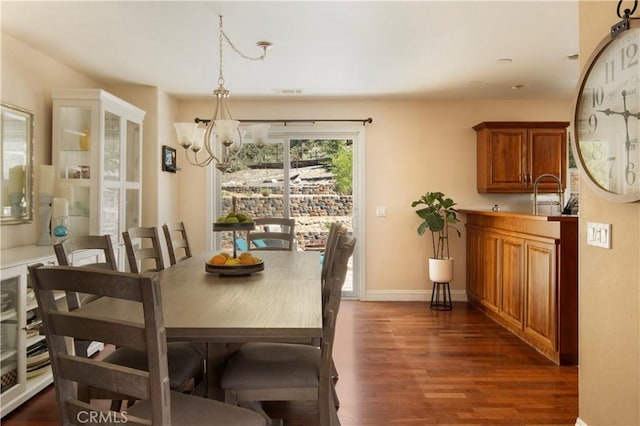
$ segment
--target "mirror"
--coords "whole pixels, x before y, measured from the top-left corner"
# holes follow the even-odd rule
[[[33,221],[33,161],[32,157],[33,147],[33,113],[24,109],[3,103],[1,103],[0,134],[1,138],[0,169],[2,179],[0,221],[1,225],[27,223]]]

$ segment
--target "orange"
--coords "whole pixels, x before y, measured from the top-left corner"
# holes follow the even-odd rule
[[[244,253],[240,254],[239,259],[248,258],[246,257],[250,258],[252,257],[251,253],[247,252],[242,252]]]
[[[227,259],[231,257],[230,254],[229,254],[225,252],[223,252],[219,253],[220,256],[224,256],[226,260]]]
[[[210,264],[217,265],[224,265],[226,261],[226,257],[220,254],[213,256],[209,261]]]
[[[240,264],[245,265],[251,265],[256,263],[256,261],[254,257],[250,255],[246,255],[248,256],[240,256]]]

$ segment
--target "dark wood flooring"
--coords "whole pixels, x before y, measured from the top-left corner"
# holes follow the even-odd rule
[[[466,303],[454,303],[453,311],[446,312],[430,310],[427,303],[407,302],[360,302],[344,301],[341,307],[334,356],[340,376],[337,389],[341,404],[338,413],[343,426],[432,425],[574,425],[578,414],[578,367],[558,367]],[[58,424],[53,388],[49,388],[1,420],[3,426],[41,426]],[[265,403],[265,408],[273,417],[282,417],[287,425],[315,425],[315,409],[312,403]]]

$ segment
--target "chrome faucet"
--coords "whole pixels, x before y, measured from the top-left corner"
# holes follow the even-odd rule
[[[542,174],[536,179],[534,183],[533,196],[533,214],[536,215],[538,214],[538,205],[557,205],[559,214],[561,214],[563,209],[563,197],[562,184],[559,178],[552,174]],[[557,196],[558,194],[558,201],[547,201],[538,203],[537,199],[538,193],[538,188],[539,182],[545,178],[549,178],[555,181],[558,187]]]

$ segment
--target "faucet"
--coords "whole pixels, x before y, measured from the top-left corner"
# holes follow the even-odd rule
[[[533,214],[536,215],[538,214],[538,205],[558,205],[558,210],[561,214],[563,207],[563,197],[562,184],[559,178],[552,174],[542,174],[535,180],[534,184],[533,195],[534,193],[533,202]],[[557,196],[558,194],[558,201],[549,201],[538,203],[537,199],[538,193],[538,186],[541,180],[547,178],[554,179],[558,187]]]

